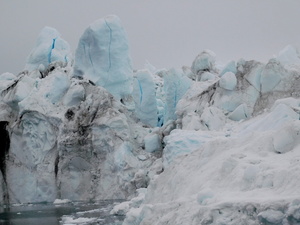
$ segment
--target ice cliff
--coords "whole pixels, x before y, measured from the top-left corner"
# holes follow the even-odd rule
[[[74,76],[81,77],[83,76],[94,83],[107,89],[117,99],[123,99],[130,95],[132,90],[132,71],[131,60],[129,56],[129,50],[127,38],[125,31],[121,25],[119,18],[115,16],[108,16],[93,23],[87,28],[81,37],[76,50],[75,57]]]
[[[169,224],[300,224],[300,200],[299,164],[300,156],[300,57],[296,49],[289,45],[266,64],[252,60],[232,61],[220,68],[215,53],[209,50],[202,51],[189,66],[185,66],[180,70],[157,70],[148,63],[145,69],[132,71],[127,38],[119,19],[114,15],[93,22],[85,31],[80,40],[73,60],[69,46],[55,29],[47,27],[42,30],[35,46],[28,58],[24,71],[17,75],[6,73],[0,74],[0,138],[1,142],[0,167],[0,204],[38,202],[53,202],[56,198],[73,200],[128,199],[113,209],[112,213],[126,215],[124,225]]]
[[[156,157],[143,150],[143,139],[149,132],[150,128],[138,122],[138,118],[122,103],[124,98],[132,94],[132,73],[126,36],[117,16],[110,16],[93,23],[84,33],[79,43],[76,53],[74,66],[69,46],[55,29],[47,27],[42,30],[38,37],[37,44],[29,56],[24,71],[16,76],[7,72],[0,76],[1,84],[0,124],[1,140],[1,176],[0,203],[53,202],[56,198],[75,200],[115,199],[123,199],[133,194],[136,188],[147,186],[147,177],[139,172],[149,167]]]

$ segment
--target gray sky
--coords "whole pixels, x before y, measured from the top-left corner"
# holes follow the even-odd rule
[[[4,72],[11,72],[16,74],[23,70],[27,56],[35,44],[36,39],[41,29],[45,26],[50,26],[56,28],[71,46],[74,53],[79,39],[85,28],[95,20],[110,14],[114,14],[119,16],[127,32],[129,41],[132,60],[135,69],[142,69],[146,60],[158,68],[169,68],[174,67],[179,68],[183,65],[190,66],[198,53],[205,49],[209,49],[215,52],[219,62],[226,62],[243,58],[247,60],[254,59],[265,62],[287,45],[291,44],[299,49],[300,45],[300,0],[294,0],[104,0],[0,0],[0,74]]]

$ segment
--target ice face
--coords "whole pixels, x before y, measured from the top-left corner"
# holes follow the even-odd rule
[[[280,51],[277,57],[277,59],[280,63],[284,65],[289,64],[287,65],[294,64],[300,64],[300,56],[296,48],[290,45],[289,45],[284,48],[284,49]]]
[[[43,79],[36,79],[32,85],[30,90],[30,94],[25,98],[21,100],[23,101],[18,101],[18,105],[20,114],[27,110],[32,110],[34,109],[44,114],[51,114],[51,110],[57,110],[58,107],[53,107],[53,105],[58,104],[62,99],[68,90],[70,86],[70,81],[67,74],[61,70],[56,70],[51,73],[51,76],[48,76]]]
[[[135,75],[134,81],[133,84],[133,93],[132,93],[135,104],[135,112],[137,116],[141,121],[147,125],[154,127],[157,126],[158,121],[157,108],[157,102],[155,92],[155,87],[152,76],[147,70],[143,71],[138,71]]]
[[[11,147],[9,153],[9,159],[7,163],[7,183],[9,187],[10,202],[28,202],[51,201],[55,198],[57,193],[55,179],[54,167],[57,154],[54,149],[56,143],[57,131],[55,127],[49,121],[46,117],[39,113],[34,112],[30,112],[23,115],[20,126],[13,131],[11,138]]]
[[[213,138],[212,134],[207,134],[203,132],[185,131],[176,129],[172,131],[170,135],[165,138],[164,141],[166,145],[165,149],[164,147],[163,158],[164,168],[166,168],[179,156],[185,155],[197,150],[197,149],[201,148],[202,145],[209,140]]]
[[[67,64],[60,62],[51,62],[47,68],[39,65],[39,70],[21,73],[18,77],[10,74],[5,74],[0,77],[8,83],[3,83],[3,89],[1,94],[0,115],[1,120],[9,121],[8,127],[12,144],[7,156],[7,189],[1,189],[3,196],[9,196],[10,203],[39,202],[43,201],[52,202],[57,198],[67,198],[72,200],[111,199],[115,198],[123,199],[134,193],[136,188],[147,184],[147,173],[137,173],[151,165],[153,160],[148,153],[142,150],[142,144],[134,139],[132,133],[139,135],[138,140],[143,140],[145,135],[149,133],[147,129],[135,123],[126,107],[117,101],[106,89],[94,85],[86,79],[80,79],[72,77],[72,64]],[[147,80],[144,92],[148,95],[145,100],[153,94],[153,106],[156,107],[155,89],[153,83],[152,89],[147,86],[151,81]],[[157,124],[157,109],[154,109],[154,116]]]
[[[196,57],[192,64],[192,65],[191,69],[194,74],[198,74],[204,71],[211,71],[215,70],[215,61],[216,61],[215,57],[216,57],[215,53],[209,50],[205,50]]]
[[[276,59],[272,59],[266,64],[253,61],[240,60],[237,64],[230,62],[220,74],[215,67],[215,54],[206,50],[196,58],[191,68],[185,67],[184,72],[173,70],[158,70],[147,64],[152,73],[138,70],[133,80],[125,33],[117,17],[111,16],[94,22],[83,34],[76,52],[76,67],[73,75],[73,64],[66,57],[66,43],[61,41],[56,30],[48,28],[42,31],[26,66],[33,71],[23,72],[17,76],[7,73],[0,76],[0,121],[8,124],[7,129],[11,142],[7,155],[2,153],[1,159],[5,159],[6,169],[1,168],[0,179],[0,204],[9,196],[10,203],[19,203],[45,201],[53,202],[57,198],[75,200],[94,200],[132,197],[137,189],[140,195],[116,209],[114,213],[128,214],[124,224],[249,224],[292,224],[300,221],[299,179],[300,89],[300,72],[293,60],[297,58],[291,49],[286,50]],[[124,102],[125,97],[134,99],[135,107],[129,108]],[[292,59],[294,65],[282,62],[285,55]],[[147,191],[139,189],[147,187]]]
[[[24,77],[19,77],[19,79],[16,79],[12,84],[11,82],[9,86],[11,86],[13,83],[14,89],[14,91],[9,92],[4,96],[3,101],[4,102],[14,109],[18,109],[18,103],[25,99],[30,93],[34,86],[34,80],[27,76],[22,76]],[[6,93],[6,91],[2,92],[5,93]]]
[[[118,17],[114,16],[109,16],[102,19],[98,20],[91,24],[85,31],[81,37],[76,50],[75,59],[75,65],[74,76],[87,78],[97,85],[105,88],[119,100],[132,93],[132,71],[131,60],[129,56],[128,40],[125,31],[122,26]]]
[[[176,119],[176,115],[175,113],[177,104],[179,101],[183,96],[190,86],[192,82],[191,80],[178,71],[174,70],[176,69],[172,69],[167,72],[163,75],[164,81],[165,105],[165,109],[164,120],[166,122],[169,120],[174,120]]]
[[[76,106],[80,104],[80,102],[84,100],[85,96],[85,90],[83,86],[76,80],[73,80],[73,81],[70,86],[70,87],[67,92],[64,96],[63,101],[64,105],[69,106]]]
[[[226,65],[220,73],[219,76],[222,77],[225,73],[230,72],[234,73],[235,75],[237,72],[237,70],[235,61],[232,61],[227,64]]]
[[[43,65],[43,68],[47,68],[50,63],[56,62],[60,62],[67,63],[72,61],[72,55],[71,57],[70,47],[68,43],[59,36],[61,36],[57,30],[53,28],[49,27],[44,27],[40,33],[37,40],[36,45],[28,57],[26,63],[25,70],[32,71],[41,68],[40,65]]]
[[[60,134],[58,140],[58,144],[61,155],[58,167],[58,181],[61,187],[60,191],[63,198],[74,199],[113,199],[117,198],[122,199],[126,198],[128,194],[133,192],[136,188],[131,182],[137,169],[142,168],[150,162],[147,156],[145,155],[142,162],[136,155],[142,154],[138,148],[133,147],[137,145],[133,139],[131,132],[138,132],[142,135],[141,131],[135,131],[134,124],[127,115],[124,108],[103,88],[91,85],[85,86],[87,93],[86,99],[77,106],[74,106],[68,109],[63,120],[64,125],[60,130]]]
[[[228,90],[234,90],[237,84],[237,80],[235,74],[231,72],[226,72],[221,78],[219,82],[220,87],[225,89]]]
[[[247,106],[246,104],[242,104],[239,106],[232,112],[228,115],[228,118],[232,119],[230,120],[238,121],[249,118],[250,117]]]

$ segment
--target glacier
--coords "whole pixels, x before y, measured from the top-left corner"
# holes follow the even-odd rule
[[[40,33],[37,39],[35,47],[30,54],[27,59],[25,70],[31,71],[39,69],[42,72],[46,68],[53,62],[59,62],[68,63],[72,61],[72,56],[69,45],[66,41],[62,39],[60,33],[56,29],[49,27],[44,27]]]
[[[137,206],[134,199],[122,204],[130,205],[122,213],[127,216],[123,225],[136,224],[267,224],[299,224],[300,197],[298,176],[299,170],[300,132],[300,65],[296,59],[295,51],[288,47],[279,53],[278,58],[272,58],[265,64],[259,62],[241,60],[236,63],[230,62],[220,72],[213,68],[214,62],[213,55],[205,52],[198,55],[192,65],[192,69],[185,68],[186,74],[193,82],[176,106],[175,128],[163,139],[164,148],[162,152],[163,172],[153,178],[143,196],[143,200]],[[208,72],[218,76],[203,80],[203,75]],[[281,59],[284,55],[284,59],[294,59],[289,62],[283,63]],[[117,213],[118,206],[110,213]],[[199,62],[199,67],[195,66],[195,62]]]
[[[126,35],[116,16],[110,16],[93,23],[85,32],[79,43],[75,58],[75,65],[68,43],[63,40],[57,30],[47,27],[42,30],[38,37],[36,45],[29,55],[24,71],[16,76],[7,72],[0,76],[1,84],[0,122],[2,143],[0,203],[5,204],[43,202],[52,202],[57,199],[81,200],[85,201],[101,199],[124,199],[134,194],[137,187],[143,187],[147,185],[147,176],[146,169],[152,165],[156,158],[144,150],[144,137],[151,132],[150,127],[146,127],[137,121],[136,113],[120,99],[131,95],[133,88],[132,77],[133,71],[130,63]],[[84,38],[96,38],[101,38],[91,48],[98,51],[93,56],[105,59],[109,56],[111,61],[95,61],[96,68],[84,67],[84,63],[89,55],[83,54],[80,47],[90,43]],[[112,28],[111,39],[107,42],[107,27]],[[150,125],[157,126],[156,110]],[[78,68],[84,71],[83,76],[78,76]],[[92,36],[88,35],[91,30],[95,31]],[[151,90],[147,92],[147,85],[144,92],[150,94]],[[152,99],[156,107],[156,97]],[[110,82],[102,83],[103,79]],[[107,47],[106,52],[101,51]]]
[[[129,47],[126,33],[121,24],[120,19],[116,16],[112,15],[96,21],[87,28],[81,37],[76,50],[75,57],[74,76],[83,77],[90,80],[97,85],[105,88],[118,99],[124,99],[131,94],[132,88],[132,78],[133,72],[132,70],[131,59],[129,55]]]
[[[137,116],[143,123],[152,127],[158,126],[157,125],[158,121],[157,108],[157,102],[155,93],[156,93],[155,89],[155,85],[153,80],[152,75],[148,70],[143,70],[145,71],[137,71],[134,77],[133,86],[133,90],[132,95],[134,100],[135,106],[135,111]]]
[[[133,71],[126,32],[117,16],[109,16],[92,23],[84,32],[79,41],[74,59],[69,45],[54,28],[46,27],[39,34],[36,45],[28,56],[24,70],[17,75],[7,72],[0,75],[0,138],[1,142],[0,167],[0,205],[46,202],[92,201],[110,199],[120,199],[127,200],[113,207],[111,215],[126,215],[123,225],[169,224],[177,225],[188,224],[264,224],[268,225],[289,224],[300,224],[300,181],[299,176],[300,140],[300,57],[297,49],[289,45],[266,63],[250,60],[231,61],[224,66],[219,66],[216,54],[209,50],[202,51],[189,66],[184,66],[180,69],[157,69],[148,62],[143,69]]]

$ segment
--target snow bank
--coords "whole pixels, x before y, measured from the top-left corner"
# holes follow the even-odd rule
[[[270,123],[260,123],[267,117],[272,117],[273,122],[281,119],[280,114],[266,112],[261,118],[248,119],[247,124],[258,124],[251,128],[241,123],[233,123],[230,128],[230,134],[219,132],[219,135],[203,131],[188,131],[175,130],[167,137],[163,155],[164,163],[164,172],[151,182],[147,192],[145,200],[139,209],[134,209],[128,213],[124,224],[143,224],[150,223],[163,224],[167,222],[173,224],[217,224],[222,222],[228,224],[258,224],[259,222],[269,224],[281,224],[288,221],[296,221],[297,212],[289,213],[294,207],[294,201],[299,201],[299,179],[295,179],[298,175],[300,168],[297,162],[300,155],[299,131],[300,127],[299,114],[292,119],[281,123],[276,126]],[[171,153],[173,157],[172,163],[165,164],[170,161]],[[279,153],[277,148],[283,148]],[[274,107],[273,112],[279,109]],[[283,216],[289,214],[289,217]],[[247,132],[243,132],[246,128]]]
[[[300,196],[298,175],[300,168],[297,162],[300,158],[300,116],[299,87],[300,72],[293,67],[287,67],[277,60],[272,59],[265,65],[258,62],[240,60],[237,64],[231,63],[224,68],[218,78],[193,81],[191,86],[176,106],[176,122],[177,128],[164,138],[163,161],[163,172],[150,181],[145,199],[139,207],[132,207],[128,210],[124,224],[243,224],[295,224],[299,223]],[[292,56],[292,52],[288,52],[284,53]],[[207,67],[201,74],[206,72]]]

